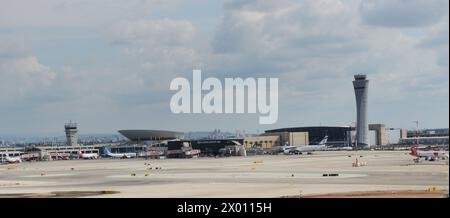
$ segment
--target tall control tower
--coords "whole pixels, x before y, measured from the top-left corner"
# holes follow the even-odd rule
[[[358,74],[354,76],[355,80],[353,82],[356,100],[357,114],[356,133],[357,145],[363,147],[369,145],[369,136],[368,138],[369,131],[367,117],[367,111],[368,109],[367,105],[368,99],[368,88],[369,80],[367,80],[365,75]]]
[[[77,131],[78,133],[77,125],[76,123],[72,123],[70,120],[70,122],[65,124],[65,130],[67,141],[67,145],[70,146],[77,146]]]

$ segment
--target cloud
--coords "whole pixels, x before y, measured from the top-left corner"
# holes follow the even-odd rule
[[[363,19],[366,24],[377,26],[392,27],[418,27],[427,26],[436,23],[446,14],[448,14],[449,2],[445,0],[387,0],[389,1],[381,0],[363,0],[361,3],[361,7],[360,11]]]
[[[442,21],[431,27],[429,32],[424,36],[419,44],[420,47],[430,47],[434,49],[439,47],[444,48],[448,48],[449,42],[449,16],[447,15]]]
[[[26,57],[29,52],[30,52],[29,48],[26,46],[24,41],[19,39],[15,39],[11,36],[2,36],[4,37],[0,37],[0,58],[2,59],[6,59],[20,57]]]
[[[414,98],[421,98],[421,103],[428,104],[436,99],[448,98],[448,75],[448,61],[444,61],[448,52],[448,18],[448,10],[441,6],[444,2],[433,1],[426,4],[422,1],[413,1],[406,3],[398,1],[366,1],[361,5],[356,1],[307,1],[286,1],[273,7],[266,1],[233,1],[227,4],[223,19],[212,41],[212,50],[216,57],[224,62],[217,61],[215,71],[228,72],[238,72],[243,76],[275,76],[280,78],[280,94],[284,104],[291,109],[298,108],[301,112],[306,110],[300,102],[305,102],[324,112],[321,119],[328,119],[340,123],[353,119],[352,113],[354,98],[351,84],[352,74],[363,73],[368,74],[371,84],[370,98],[376,111],[384,105],[394,102],[406,102]],[[421,34],[416,34],[402,27],[421,27]],[[371,116],[378,120],[385,115],[371,110]],[[341,114],[341,119],[336,119],[335,114],[330,112],[330,105]],[[403,17],[395,17],[397,7]],[[374,24],[391,28],[373,28]],[[312,119],[302,118],[303,122],[311,123]],[[281,116],[293,117],[291,113],[284,115],[280,112]],[[399,119],[387,116],[382,119]],[[420,10],[428,12],[433,11],[430,15]]]
[[[162,1],[160,0],[131,0],[127,1],[115,0],[100,0],[96,1],[82,0],[45,0],[37,1],[15,0],[2,0],[0,10],[0,27],[44,28],[66,28],[70,27],[97,28],[101,28],[106,25],[110,25],[124,19],[136,19],[142,17],[151,15],[153,11],[167,8],[174,7],[178,4],[179,0]]]
[[[27,49],[19,42],[12,40],[6,40],[1,42],[0,43],[0,99],[3,100],[13,100],[18,97],[27,95],[37,89],[48,87],[51,85],[56,76],[56,73],[48,67],[40,63],[37,57],[33,55],[28,55],[26,52]]]
[[[370,120],[389,122],[399,126],[409,121],[408,113],[424,117],[428,113],[448,116],[441,112],[448,110],[448,11],[441,1],[372,1],[283,0],[279,1],[226,1],[220,14],[215,18],[218,22],[207,28],[197,24],[210,25],[214,22],[197,22],[202,19],[202,14],[182,10],[176,15],[167,12],[166,7],[178,8],[178,1],[165,2],[151,1],[113,1],[105,2],[75,1],[60,2],[45,0],[32,11],[33,2],[23,10],[16,1],[5,1],[0,11],[0,34],[10,33],[10,40],[0,40],[1,100],[11,106],[26,108],[33,104],[32,109],[20,113],[15,110],[0,111],[10,117],[31,117],[35,120],[52,119],[57,125],[60,119],[76,119],[93,129],[108,130],[130,127],[174,129],[173,123],[177,123],[177,130],[190,130],[214,128],[239,128],[254,130],[254,128],[267,129],[271,126],[257,127],[257,116],[210,116],[206,115],[178,116],[170,113],[168,106],[172,92],[168,89],[171,80],[177,77],[191,78],[193,68],[202,68],[204,77],[278,77],[280,84],[280,114],[278,126],[318,125],[319,121],[332,125],[346,125],[354,119],[354,95],[351,81],[356,73],[366,73],[370,81]],[[112,51],[117,59],[87,65],[76,61],[55,66],[54,60],[72,51],[62,47],[60,53],[49,54],[47,50],[32,46],[41,42],[35,38],[48,39],[50,34],[42,34],[46,28],[57,34],[62,28],[75,29],[81,35],[88,35],[81,40],[89,41],[92,34],[98,37],[91,44],[103,41],[108,51],[98,51],[96,56]],[[16,29],[26,28],[29,37],[18,37]],[[63,34],[57,38],[69,45],[74,41]],[[434,125],[448,125],[447,121],[433,119]],[[410,107],[412,101],[417,108],[428,108],[426,112]],[[403,115],[392,115],[391,111],[406,111]],[[18,11],[30,16],[18,16]],[[106,126],[101,119],[109,121]]]
[[[185,20],[179,20],[164,19],[160,20],[148,20],[126,21],[122,22],[114,27],[113,33],[116,35],[114,37],[118,43],[128,43],[132,44],[143,43],[147,46],[165,46],[176,47],[191,42],[196,31],[194,26],[189,22]]]
[[[127,56],[128,65],[134,65],[131,69],[134,74],[138,75],[149,89],[155,92],[168,91],[168,85],[172,79],[189,73],[199,59],[199,48],[196,46],[198,38],[198,30],[192,23],[186,20],[179,20],[167,19],[139,20],[134,20],[124,21],[116,25],[111,28],[111,43],[123,46],[123,55]]]
[[[362,55],[370,49],[369,41],[365,28],[358,25],[358,4],[345,4],[341,1],[284,1],[276,6],[267,6],[267,1],[257,1],[250,4],[238,3],[234,1],[228,6],[222,21],[219,25],[218,31],[212,41],[213,58],[218,58],[214,71],[224,72],[228,76],[232,71],[244,76],[273,76],[288,79],[283,83],[283,87],[294,86],[285,90],[288,96],[295,88],[302,93],[307,92],[313,87],[309,87],[312,78],[322,78],[335,79],[353,75],[348,68],[350,58]],[[318,86],[323,87],[319,82]]]

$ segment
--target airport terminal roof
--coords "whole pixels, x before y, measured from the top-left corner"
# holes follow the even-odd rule
[[[185,135],[181,132],[170,131],[160,130],[119,130],[118,132],[127,138],[132,141],[142,141],[163,140],[168,140],[172,139],[181,138]]]
[[[301,127],[291,127],[275,129],[268,130],[264,131],[267,133],[280,132],[297,132],[313,130],[322,129],[344,129],[348,130],[350,128],[354,129],[354,127],[348,126],[305,126]]]

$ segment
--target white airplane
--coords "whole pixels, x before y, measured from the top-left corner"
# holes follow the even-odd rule
[[[8,163],[21,163],[22,161],[21,157],[20,156],[14,157],[10,157],[9,154],[6,154],[5,158]]]
[[[104,150],[104,155],[108,157],[117,158],[133,158],[137,156],[136,153],[113,153],[108,149],[110,148],[105,147]]]
[[[353,151],[353,147],[347,146],[343,147],[340,147],[336,148],[336,150],[341,151]]]
[[[303,152],[307,152],[305,153],[310,154],[314,151],[321,150],[325,150],[323,149],[327,148],[326,143],[328,139],[328,136],[325,136],[319,143],[318,145],[297,146],[284,146],[282,147],[284,155],[285,154],[302,154]]]
[[[353,147],[347,146],[343,147],[328,147],[324,150],[331,151],[352,151],[353,149]]]
[[[98,154],[96,153],[82,153],[81,148],[79,151],[78,149],[78,154],[80,158],[85,159],[96,159],[98,158]]]
[[[425,158],[425,160],[432,161],[434,161],[442,159],[449,159],[449,154],[444,151],[437,150],[433,151],[419,151],[418,152],[417,147],[411,147],[411,151],[410,155],[411,155],[418,158],[418,159],[423,158]]]
[[[353,147],[347,146],[343,147],[340,147],[339,150],[346,151],[352,151],[353,149]]]

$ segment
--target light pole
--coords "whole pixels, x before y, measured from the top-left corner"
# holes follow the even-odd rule
[[[352,127],[355,127],[355,133],[356,131],[356,122],[352,122],[350,125],[349,130],[349,135],[350,147],[353,147],[352,132],[352,130],[353,132]],[[356,147],[356,136],[355,138],[355,149]]]
[[[416,123],[416,141],[418,147],[419,145],[419,121],[414,121],[412,122]]]

